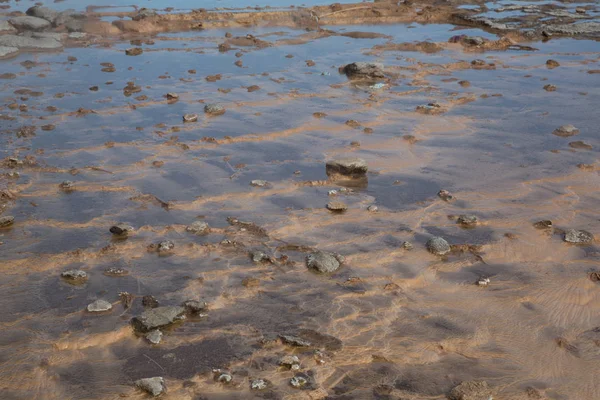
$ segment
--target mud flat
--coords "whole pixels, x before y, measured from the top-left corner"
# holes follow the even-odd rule
[[[365,399],[554,400],[599,398],[600,339],[599,164],[598,153],[600,44],[597,30],[600,7],[596,2],[521,2],[437,1],[294,5],[277,2],[265,8],[230,2],[199,10],[187,3],[93,4],[66,1],[35,7],[26,2],[0,2],[0,273],[0,381],[5,399],[260,399]]]

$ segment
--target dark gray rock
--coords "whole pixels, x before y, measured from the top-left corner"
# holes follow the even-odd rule
[[[112,304],[104,300],[99,299],[91,303],[87,306],[87,311],[90,312],[103,312],[108,311],[112,309]]]
[[[29,16],[20,16],[18,17],[14,17],[9,20],[10,24],[20,31],[42,31],[51,28],[51,23],[45,19]]]
[[[448,202],[454,200],[454,196],[448,191],[444,189],[441,189],[438,193],[438,197],[439,197],[443,200]]]
[[[459,385],[453,388],[448,395],[448,400],[489,400],[492,396],[492,391],[488,385],[485,381],[466,381],[468,382],[463,382]]]
[[[186,231],[197,235],[201,235],[209,232],[210,230],[208,223],[201,221],[196,221],[186,227]]]
[[[53,24],[58,16],[58,12],[47,7],[41,6],[33,6],[26,11],[26,15],[44,19]]]
[[[358,158],[342,158],[338,159],[331,160],[326,163],[326,172],[328,176],[337,174],[346,176],[359,178],[365,176],[368,171],[368,167],[366,161],[362,159]]]
[[[378,63],[364,62],[356,62],[354,63],[348,64],[341,68],[341,72],[342,72],[352,79],[357,78],[359,79],[364,78],[372,78],[370,79],[385,78],[384,68],[383,64]]]
[[[36,38],[24,36],[10,35],[0,35],[0,46],[3,46],[17,48],[23,50],[57,50],[63,47],[62,43],[54,39],[50,38]]]
[[[306,261],[307,267],[321,273],[331,273],[336,271],[340,266],[340,262],[336,256],[332,253],[325,252],[321,251],[317,251],[310,254],[306,257]]]
[[[14,216],[1,216],[0,219],[0,228],[8,227],[9,226],[13,225],[15,218]]]
[[[164,307],[160,307],[151,309],[145,311],[139,316],[133,318],[131,322],[135,330],[143,333],[169,325],[179,320],[185,319],[185,308],[176,306],[168,306]]]
[[[282,341],[284,343],[291,346],[300,347],[309,347],[313,344],[309,341],[296,336],[290,335],[279,335],[279,337]]]
[[[565,242],[577,244],[586,244],[591,243],[594,239],[594,235],[589,232],[584,230],[580,230],[570,229],[565,232],[564,239]]]
[[[75,186],[75,185],[72,181],[66,180],[67,181],[64,181],[59,185],[60,189],[61,189],[65,191],[70,191],[74,190]]]
[[[183,118],[183,122],[186,123],[197,122],[198,120],[198,115],[196,114],[184,114],[182,118]]]
[[[124,223],[120,223],[118,224],[113,226],[109,229],[110,233],[111,233],[116,236],[123,236],[121,237],[127,236],[134,231],[134,228],[128,224]]]
[[[76,13],[74,9],[69,9],[58,13],[53,23],[54,26],[57,26],[64,25],[70,21],[75,20],[82,20],[87,19],[85,15],[80,13]]]
[[[161,395],[166,389],[165,383],[163,377],[153,377],[151,378],[145,378],[135,381],[135,385],[139,388],[145,391],[155,397]]]
[[[432,237],[426,244],[427,250],[431,253],[435,255],[444,255],[450,252],[451,249],[450,246],[446,240],[440,237]]]

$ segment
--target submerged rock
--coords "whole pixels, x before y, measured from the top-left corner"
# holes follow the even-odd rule
[[[153,377],[151,378],[145,378],[135,381],[135,385],[139,388],[145,391],[155,397],[163,393],[166,389],[164,379],[161,377]]]
[[[8,227],[9,226],[13,225],[15,218],[14,216],[1,216],[0,219],[0,228]]]
[[[478,219],[476,216],[472,215],[460,215],[457,220],[457,223],[465,227],[472,227],[478,224]]]
[[[574,126],[570,124],[566,125],[564,125],[558,128],[553,131],[553,134],[560,137],[568,137],[573,136],[579,134],[580,130]]]
[[[448,400],[489,400],[492,396],[492,392],[488,385],[485,381],[468,381],[462,383],[451,390],[448,396]]]
[[[540,221],[536,222],[532,225],[537,229],[549,229],[553,227],[553,224],[551,220],[542,220]]]
[[[60,189],[61,189],[65,191],[70,191],[74,190],[75,186],[75,185],[72,181],[66,180],[67,181],[64,181],[59,185]]]
[[[26,31],[41,31],[47,29],[51,27],[51,23],[44,19],[31,16],[21,16],[17,17],[14,17],[9,20],[10,24],[19,30]]]
[[[383,64],[378,63],[364,62],[353,62],[355,63],[348,64],[344,66],[340,69],[342,73],[346,74],[350,78],[384,78],[385,76]]]
[[[448,191],[444,189],[441,189],[438,193],[438,197],[439,197],[443,200],[448,202],[454,200],[454,196]]]
[[[181,304],[188,312],[193,313],[199,313],[208,309],[208,303],[204,301],[192,300],[186,300]]]
[[[66,280],[72,283],[82,283],[86,281],[87,281],[88,277],[87,273],[85,271],[79,270],[69,270],[61,273],[61,276]]]
[[[226,110],[225,109],[224,107],[218,104],[212,103],[208,104],[206,104],[204,108],[204,112],[207,114],[215,116],[224,114]]]
[[[593,148],[593,146],[583,141],[574,141],[569,143],[569,147],[576,149],[592,150]]]
[[[326,172],[328,176],[337,174],[357,178],[364,177],[368,171],[368,167],[366,161],[362,159],[358,158],[343,158],[331,160],[326,163]]]
[[[151,330],[167,326],[179,320],[185,319],[185,308],[177,306],[168,306],[164,307],[160,307],[151,309],[145,311],[139,316],[133,318],[131,322],[135,330],[143,333],[151,331]]]
[[[208,223],[201,221],[196,221],[186,227],[186,231],[198,235],[204,234],[209,232],[210,230]]]
[[[198,120],[198,115],[196,114],[187,114],[183,115],[183,122],[186,123],[197,122]]]
[[[594,239],[594,235],[589,232],[584,230],[580,230],[570,229],[565,232],[564,239],[565,242],[577,244],[586,244],[591,243]]]
[[[426,244],[427,250],[431,253],[435,255],[444,255],[450,252],[451,249],[449,243],[444,239],[440,237],[434,237],[430,238]]]
[[[146,340],[153,344],[159,344],[162,340],[163,334],[160,330],[156,329],[151,331],[145,335]]]
[[[129,56],[135,56],[140,55],[143,53],[143,49],[139,47],[135,47],[135,48],[126,49],[125,54]]]
[[[331,273],[336,271],[340,267],[340,263],[339,258],[335,254],[321,251],[317,251],[310,254],[306,257],[306,261],[307,267],[321,273]]]
[[[112,309],[112,304],[104,300],[99,299],[93,302],[87,306],[87,311],[92,312],[101,312],[108,311]]]

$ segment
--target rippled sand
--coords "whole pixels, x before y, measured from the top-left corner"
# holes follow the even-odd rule
[[[329,32],[261,26],[164,33],[90,41],[87,46],[68,46],[62,53],[24,53],[0,63],[7,79],[0,79],[1,184],[2,216],[15,216],[14,225],[0,229],[0,382],[2,399],[141,399],[148,396],[132,384],[137,379],[162,375],[168,387],[164,399],[444,399],[461,381],[487,381],[496,399],[594,400],[600,398],[600,286],[589,274],[600,270],[598,244],[574,245],[563,241],[566,229],[585,229],[600,238],[598,138],[600,91],[600,43],[591,39],[557,38],[520,44],[537,50],[511,49],[496,41],[482,51],[447,42],[454,34],[480,35],[495,41],[500,37],[473,27],[409,23],[384,25],[334,25]],[[206,316],[193,316],[164,330],[163,342],[154,346],[133,331],[129,320],[143,311],[142,296],[153,295],[161,305],[178,305],[188,299],[204,299],[210,306]],[[358,156],[369,164],[368,182],[344,191],[324,173],[326,160]],[[353,61],[383,62],[389,74],[382,89],[371,89],[372,82],[352,82],[337,68]],[[307,270],[305,256],[316,249],[338,253],[346,258],[341,268],[329,276]],[[281,356],[293,354],[301,358],[301,370],[313,381],[305,391],[293,388],[288,381],[297,373],[277,366]],[[444,258],[429,254],[424,244],[433,236],[443,236],[455,250]],[[61,271],[83,269],[90,278],[76,286],[61,278]],[[123,221],[136,229],[127,239],[113,237],[108,228]],[[311,340],[311,347],[291,347],[277,337],[289,333]],[[113,310],[95,315],[85,308],[97,298],[111,302]],[[148,246],[169,239],[176,245],[171,254],[159,255]],[[462,213],[478,216],[479,225],[467,230],[455,222]],[[197,236],[185,230],[194,221],[207,221],[211,232]],[[569,138],[552,135],[555,128],[575,124],[580,134]],[[221,116],[207,116],[203,110],[207,103],[220,103],[227,111]],[[228,370],[234,378],[229,385],[215,382],[212,370]],[[228,52],[218,51],[227,31],[239,39]],[[349,210],[335,214],[325,207],[331,201],[344,201]],[[144,53],[133,58],[124,53],[136,38]],[[251,391],[250,381],[260,378],[270,382],[265,391]],[[416,107],[438,102],[441,113],[423,114]],[[240,46],[248,33],[269,45]],[[116,277],[104,274],[108,267],[126,268],[128,274]],[[253,263],[251,253],[262,250],[272,261]],[[447,203],[436,195],[440,189],[450,190],[456,200]],[[198,122],[182,123],[183,114],[198,113]],[[534,222],[551,219],[551,229],[536,229]],[[121,292],[133,295],[132,306],[123,307]],[[128,81],[141,91],[125,96]],[[70,192],[59,187],[67,179],[75,185]],[[179,94],[177,102],[165,99],[168,91]],[[103,63],[112,63],[115,72],[102,72]],[[265,188],[250,185],[253,180],[267,180]],[[559,68],[547,68],[547,59],[558,60]],[[488,287],[475,284],[481,278],[490,278]],[[401,246],[406,240],[415,246],[411,251]],[[34,125],[34,135],[21,128]],[[577,140],[591,146],[569,145]]]

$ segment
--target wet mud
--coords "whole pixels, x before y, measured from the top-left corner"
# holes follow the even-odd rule
[[[165,399],[361,399],[592,400],[600,398],[600,252],[598,130],[599,123],[600,7],[596,2],[414,1],[292,5],[278,2],[262,7],[226,1],[198,9],[190,3],[90,4],[68,0],[32,9],[33,3],[0,1],[0,290],[0,380],[3,399],[144,399],[155,394]]]

